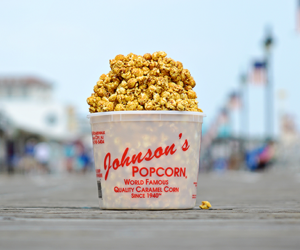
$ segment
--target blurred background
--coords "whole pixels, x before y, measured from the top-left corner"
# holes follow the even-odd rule
[[[120,54],[136,53],[141,55],[161,50],[166,51],[169,57],[182,62],[185,68],[189,69],[197,84],[195,90],[198,96],[199,106],[207,116],[204,121],[200,163],[200,172],[215,171],[222,173],[229,170],[244,171],[263,171],[267,169],[300,172],[299,104],[300,78],[300,0],[294,0],[227,0],[145,1],[80,1],[70,0],[48,1],[31,0],[23,1],[2,1],[0,8],[0,173],[49,173],[53,174],[74,173],[86,173],[94,170],[90,126],[87,119],[88,109],[86,101],[100,75],[109,72],[109,60]]]

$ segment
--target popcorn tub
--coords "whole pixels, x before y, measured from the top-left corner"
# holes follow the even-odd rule
[[[123,111],[119,112],[102,112],[89,115],[92,131],[94,153],[100,209],[189,209],[194,207],[196,202],[198,174],[199,166],[201,133],[204,114],[199,112],[169,111]]]

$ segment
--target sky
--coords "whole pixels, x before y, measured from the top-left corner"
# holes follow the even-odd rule
[[[101,74],[109,72],[109,60],[120,54],[126,55],[131,52],[141,55],[161,50],[166,51],[169,57],[182,62],[185,68],[189,69],[197,84],[195,90],[198,96],[199,106],[206,114],[206,124],[211,123],[219,110],[226,102],[229,93],[239,87],[239,75],[247,71],[252,61],[263,56],[262,42],[267,27],[271,27],[275,38],[275,44],[272,57],[272,66],[275,107],[274,118],[276,133],[278,133],[278,114],[282,108],[299,119],[300,115],[299,103],[300,81],[300,33],[296,33],[296,0],[207,0],[191,1],[163,0],[141,1],[130,0],[126,1],[85,1],[51,0],[47,1],[31,0],[24,1],[0,0],[0,76],[27,75],[38,76],[54,84],[55,98],[62,102],[75,105],[82,116],[88,114],[86,99],[93,92],[93,87]],[[261,136],[264,132],[264,87],[249,86],[250,134]],[[240,131],[239,112],[233,112],[232,117],[235,132]],[[282,89],[286,91],[288,97],[283,101],[278,101],[277,92]]]

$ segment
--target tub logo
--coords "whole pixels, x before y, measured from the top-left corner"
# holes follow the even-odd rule
[[[158,158],[163,157],[170,156],[176,153],[177,149],[176,150],[174,142],[173,144],[164,148],[158,147],[154,150],[148,149],[145,155],[141,152],[138,153],[131,156],[127,156],[129,148],[125,149],[121,158],[121,159],[117,158],[112,161],[110,152],[107,153],[104,159],[105,180],[107,180],[110,170],[116,170],[120,167],[128,166],[133,165],[137,163],[141,163],[144,161],[150,161],[155,158],[160,159]],[[150,167],[150,171],[146,171],[149,175],[156,174],[160,177],[164,175],[164,169],[161,167],[157,169],[153,169],[153,171]],[[190,146],[187,139],[186,139],[180,150],[184,151],[184,152],[188,150]],[[135,173],[139,172],[138,166],[132,166],[133,174],[134,178]],[[177,169],[177,167],[174,171],[172,170],[173,174],[185,172],[185,170]],[[170,169],[169,172],[165,171],[166,175],[170,177]],[[183,133],[179,133],[179,138],[181,139]],[[146,175],[144,173],[142,176]]]
[[[92,137],[94,146],[96,144],[103,144],[105,143],[104,139],[105,133],[105,131],[95,131],[93,132],[92,133]]]

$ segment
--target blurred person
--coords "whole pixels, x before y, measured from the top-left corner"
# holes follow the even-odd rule
[[[241,163],[243,159],[243,158],[239,152],[233,152],[230,156],[228,160],[228,170],[239,170],[241,165]]]
[[[34,157],[37,161],[41,170],[48,173],[50,172],[49,169],[49,163],[51,152],[51,150],[47,142],[41,142],[37,144],[34,149]]]
[[[81,169],[83,173],[87,172],[89,170],[91,161],[88,153],[87,150],[83,150],[83,152],[79,156],[78,160],[81,166]]]
[[[253,150],[249,151],[246,152],[245,157],[246,164],[247,168],[251,171],[255,171],[257,169],[258,165],[258,161],[259,155],[263,152],[264,148],[265,147],[258,147]]]
[[[13,141],[9,140],[6,145],[6,161],[7,169],[7,173],[11,175],[12,174],[14,173],[15,167],[14,165],[15,161],[15,146]]]
[[[273,140],[268,140],[267,144],[264,148],[263,150],[259,155],[257,160],[258,162],[257,171],[264,170],[270,166],[274,163],[275,155],[275,144]]]
[[[89,164],[88,167],[90,171],[94,171],[95,169],[94,163],[94,159],[93,148],[92,149],[89,145],[88,147],[87,145],[86,150],[89,160]]]
[[[37,162],[34,157],[35,153],[36,140],[32,138],[28,140],[27,140],[25,144],[24,151],[24,156],[22,157],[21,158],[18,166],[20,170],[26,173],[27,173],[33,170],[36,170],[37,166]]]
[[[226,171],[228,168],[228,163],[226,159],[224,158],[219,158],[215,160],[213,164],[213,167],[214,171],[219,172],[221,173]]]
[[[5,140],[1,140],[2,139],[0,134],[0,173],[3,171],[4,171],[5,162],[6,160],[6,149],[4,141]]]
[[[87,154],[83,143],[81,140],[77,140],[75,143],[75,155],[76,159],[74,168],[78,171],[83,173],[86,172],[87,168],[88,168],[89,160],[88,154]]]
[[[66,171],[65,164],[65,159],[64,146],[62,143],[54,141],[50,142],[49,141],[49,145],[51,150],[51,154],[49,164],[49,170],[50,170],[52,174],[60,174],[65,172]]]
[[[230,154],[228,160],[228,170],[239,170],[242,164],[243,160],[243,154],[240,149],[240,142],[239,142],[235,140],[230,142]]]
[[[268,140],[266,144],[253,150],[246,153],[246,164],[249,170],[252,171],[261,171],[266,169],[272,165],[274,161],[275,157],[275,145],[274,141],[270,140]]]
[[[30,156],[32,156],[33,158],[34,154],[34,151],[36,143],[35,139],[32,138],[28,140],[25,144],[25,155]]]
[[[65,146],[64,150],[65,156],[65,164],[67,172],[71,173],[73,171],[73,167],[75,155],[75,148],[74,144],[69,142],[70,143],[66,143]]]

